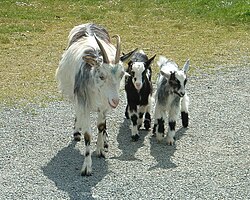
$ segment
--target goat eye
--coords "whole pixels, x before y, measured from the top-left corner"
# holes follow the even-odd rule
[[[135,72],[133,71],[131,71],[131,76],[133,76],[134,78]]]

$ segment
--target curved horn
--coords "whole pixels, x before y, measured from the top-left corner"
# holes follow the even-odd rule
[[[106,52],[103,46],[99,40],[96,36],[94,33],[94,35],[95,39],[101,51],[103,58],[103,62],[107,64],[109,64],[110,63]]]
[[[115,64],[119,63],[121,51],[121,46],[120,37],[121,36],[117,35],[112,36],[115,37],[117,40],[117,45],[116,50],[117,48],[116,53],[115,60]]]

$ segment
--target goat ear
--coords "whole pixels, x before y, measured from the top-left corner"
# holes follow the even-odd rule
[[[122,62],[128,62],[130,59],[138,49],[137,47],[136,49],[126,54],[121,56],[120,59]]]
[[[146,66],[148,66],[149,67],[153,61],[156,56],[155,54],[154,56],[147,61],[146,62]]]
[[[183,70],[185,74],[188,72],[189,68],[190,60],[188,59],[184,65],[182,70]]]

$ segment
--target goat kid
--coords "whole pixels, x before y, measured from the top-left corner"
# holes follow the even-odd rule
[[[153,131],[154,135],[156,132],[156,137],[159,142],[163,140],[164,136],[164,132],[165,128],[164,129],[165,120],[167,116],[168,111],[168,123],[169,127],[166,139],[168,145],[174,145],[175,129],[176,123],[178,116],[181,110],[181,115],[182,123],[183,127],[187,127],[189,120],[188,112],[189,98],[185,90],[185,86],[187,82],[187,72],[189,69],[189,61],[188,59],[181,70],[178,69],[178,65],[174,62],[169,60],[161,55],[157,63],[160,68],[160,73],[158,77],[157,84],[157,89],[155,99],[156,102],[154,114],[154,119],[155,119]]]
[[[99,132],[98,135],[96,152],[99,157],[105,157],[105,151],[108,146],[107,142],[106,121],[107,112],[112,108],[117,108],[119,101],[119,94],[120,82],[125,72],[122,62],[128,59],[133,55],[134,51],[120,57],[121,46],[120,45],[120,37],[116,34],[117,43],[116,47],[111,44],[111,40],[109,35],[105,28],[94,24],[84,24],[74,27],[70,32],[68,37],[69,39],[68,46],[66,50],[63,54],[56,72],[56,78],[59,83],[59,88],[64,96],[70,99],[74,105],[76,116],[74,130],[74,139],[79,142],[81,133],[84,135],[85,147],[85,159],[81,171],[81,175],[91,175],[92,171],[92,164],[90,144],[92,136],[90,124],[90,111],[98,111],[97,127]]]
[[[151,117],[150,112],[151,104],[152,90],[151,75],[152,71],[150,66],[154,59],[156,55],[149,59],[145,53],[141,49],[141,51],[135,53],[132,57],[128,64],[128,69],[125,71],[130,75],[126,77],[125,88],[126,93],[127,97],[127,105],[125,115],[127,119],[131,119],[132,127],[132,137],[131,135],[133,141],[138,141],[139,137],[138,131],[142,125],[144,113],[145,113],[144,122],[144,126],[146,130],[149,130],[151,125]]]

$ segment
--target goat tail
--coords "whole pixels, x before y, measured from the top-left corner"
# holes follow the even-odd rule
[[[159,61],[158,59],[157,63],[160,68],[166,63],[169,61],[166,57],[162,56],[159,56]]]

